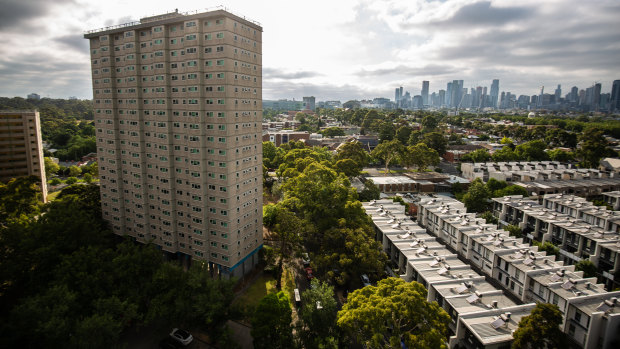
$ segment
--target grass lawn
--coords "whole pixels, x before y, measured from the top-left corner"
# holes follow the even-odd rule
[[[276,280],[271,274],[264,274],[259,277],[247,290],[234,301],[233,305],[240,306],[243,312],[244,321],[250,322],[251,315],[254,309],[258,304],[260,300],[268,294],[276,292]]]
[[[249,323],[254,309],[258,304],[262,298],[271,293],[276,293],[276,279],[270,274],[265,273],[258,278],[249,288],[234,301],[233,305],[239,306],[242,310],[243,314],[243,320]],[[293,270],[289,267],[285,267],[282,277],[282,289],[289,297],[291,307],[294,307],[294,289],[296,288],[295,284]]]
[[[51,201],[55,200],[58,195],[59,195],[61,191],[59,191],[61,190],[54,192],[47,195],[47,198],[48,202]]]

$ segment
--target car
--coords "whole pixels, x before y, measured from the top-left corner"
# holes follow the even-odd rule
[[[313,271],[311,267],[307,267],[304,269],[306,273],[306,277],[309,281],[313,279],[314,278]]]
[[[177,340],[170,337],[166,337],[159,342],[159,348],[162,349],[178,349],[183,347],[183,345],[177,341]]]
[[[304,267],[308,267],[310,263],[310,259],[308,253],[302,253],[302,262],[304,266]]]
[[[176,328],[174,328],[170,334],[170,337],[174,339],[185,346],[189,345],[193,340],[193,337],[188,331]]]
[[[369,278],[366,274],[362,274],[360,277],[364,287],[367,286],[371,285]]]

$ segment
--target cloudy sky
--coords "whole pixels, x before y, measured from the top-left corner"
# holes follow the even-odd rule
[[[263,27],[263,99],[296,98],[314,94],[318,100],[343,100],[382,97],[394,98],[394,87],[402,86],[413,95],[420,93],[422,80],[429,80],[431,92],[446,88],[446,83],[454,79],[464,80],[464,87],[489,86],[492,78],[500,78],[500,90],[520,94],[537,94],[541,85],[551,92],[560,83],[564,94],[574,85],[582,89],[600,81],[603,92],[609,92],[613,79],[620,79],[620,1],[616,0],[382,0],[317,0],[311,1],[281,0],[231,0],[224,2],[182,0],[173,1],[83,0],[0,0],[0,96],[26,96],[30,91],[54,98],[92,98],[88,43],[83,37],[83,31],[138,20],[142,17],[174,11],[175,7],[182,11],[201,10],[223,4],[232,12],[260,22]]]

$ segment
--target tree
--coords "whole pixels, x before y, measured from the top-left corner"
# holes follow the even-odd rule
[[[338,147],[335,154],[334,159],[336,161],[347,159],[353,160],[356,164],[360,171],[369,164],[370,156],[367,151],[365,151],[362,145],[359,141],[350,141],[342,144]]]
[[[575,270],[578,271],[583,271],[584,273],[584,278],[596,277],[597,275],[597,268],[595,264],[589,260],[585,259],[582,260],[575,264]]]
[[[345,132],[342,128],[338,127],[330,127],[321,131],[320,133],[324,136],[329,138],[339,136],[345,136]]]
[[[38,184],[40,179],[35,176],[15,178],[10,180],[5,184],[0,183],[0,215],[0,226],[10,218],[16,218],[22,215],[32,216],[38,213],[42,198],[41,190]]]
[[[403,157],[403,162],[408,165],[415,165],[420,172],[424,171],[427,167],[431,165],[435,165],[439,164],[440,160],[438,152],[433,149],[428,147],[425,143],[419,143],[414,146],[407,147],[407,153]]]
[[[93,179],[92,175],[89,173],[85,173],[87,174],[84,174],[83,178],[86,183],[91,183]]]
[[[446,139],[442,133],[436,132],[431,132],[424,135],[422,142],[426,144],[429,147],[433,149],[437,152],[440,157],[446,152],[448,143]]]
[[[554,149],[547,152],[548,155],[551,160],[556,161],[565,162],[574,161],[575,157],[573,152],[565,151],[561,149]]]
[[[342,160],[338,160],[335,164],[335,169],[344,174],[348,177],[354,177],[358,176],[361,172],[361,170],[357,163],[354,160],[350,159],[344,159]]]
[[[350,294],[348,300],[338,314],[337,324],[342,330],[358,343],[374,348],[401,348],[401,341],[407,348],[445,348],[445,343],[450,317],[436,302],[430,302],[426,301],[427,291],[419,282],[406,282],[399,278],[388,278],[379,281],[376,287],[368,286],[357,290]]]
[[[360,202],[361,201],[367,201],[376,200],[380,198],[380,194],[381,192],[379,188],[374,183],[371,179],[367,179],[364,183],[364,189],[358,194]]]
[[[80,168],[77,166],[74,165],[69,167],[69,176],[72,177],[76,177],[80,176],[82,172]]]
[[[382,251],[380,243],[374,240],[372,234],[372,228],[365,227],[356,229],[343,227],[335,227],[325,231],[319,238],[315,237],[310,241],[311,250],[315,252],[313,262],[319,274],[323,274],[331,281],[339,285],[346,285],[358,278],[360,274],[364,273],[377,275],[383,271],[387,258],[386,254]]]
[[[297,252],[300,250],[301,239],[300,234],[303,225],[301,220],[292,212],[285,207],[281,206],[276,209],[275,219],[275,223],[271,237],[274,242],[274,251],[278,259],[277,273],[276,278],[276,288],[281,289],[281,276],[283,269],[283,264],[293,256]]]
[[[424,131],[429,132],[435,130],[439,124],[439,122],[435,116],[431,115],[427,115],[422,119],[421,124],[424,130]]]
[[[475,163],[478,162],[484,162],[488,161],[491,157],[491,156],[486,149],[478,149],[474,151],[464,155],[460,159],[465,162],[470,161]]]
[[[529,161],[539,161],[548,160],[548,156],[545,151],[547,145],[544,140],[538,139],[516,146],[515,152],[519,157],[521,159]]]
[[[44,161],[46,176],[50,177],[55,174],[60,170],[60,166],[50,158],[48,157],[44,157]]]
[[[503,229],[508,232],[510,236],[513,236],[517,238],[521,238],[523,237],[523,233],[521,229],[518,226],[514,225],[505,225]]]
[[[504,162],[515,161],[519,160],[519,154],[515,153],[511,147],[509,146],[504,146],[503,148],[494,152],[492,156],[491,156],[494,162]]]
[[[566,345],[566,336],[560,328],[563,320],[562,314],[557,305],[546,303],[537,303],[530,315],[522,318],[519,322],[518,327],[513,334],[514,340],[512,346],[513,349],[528,349],[561,348]]]
[[[579,138],[581,146],[577,151],[577,154],[582,160],[580,164],[584,167],[595,168],[599,167],[599,162],[601,158],[609,156],[616,156],[617,154],[607,146],[607,141],[603,135],[603,131],[593,128],[588,128],[583,132]]]
[[[287,295],[282,290],[281,292],[268,294],[259,303],[251,320],[252,324],[251,334],[254,340],[253,343],[255,349],[265,349],[269,348],[280,349],[289,349],[294,347],[292,328],[291,324],[292,320],[292,313]]]
[[[560,255],[559,248],[557,247],[552,243],[548,241],[542,243],[535,240],[534,241],[533,239],[532,244],[538,247],[539,251],[543,251],[547,253],[547,255],[554,255],[557,257],[561,256]]]
[[[389,141],[385,141],[380,144],[372,151],[371,155],[374,157],[383,161],[385,165],[385,175],[389,174],[389,167],[390,163],[396,162],[400,158],[404,151],[404,146],[396,139]]]
[[[337,348],[336,344],[339,337],[336,324],[338,306],[335,299],[334,288],[327,283],[314,279],[311,283],[311,287],[302,293],[301,297],[302,301],[302,306],[299,313],[301,322],[301,327],[299,331],[301,341],[305,348]]]
[[[529,195],[526,189],[518,185],[511,185],[504,188],[496,190],[497,191],[492,192],[492,198],[501,197],[515,195],[520,195],[524,197],[528,197]]]
[[[463,203],[467,208],[469,212],[476,212],[478,213],[486,211],[489,205],[488,200],[490,197],[489,191],[480,178],[476,178],[470,185],[468,190],[463,197]]]
[[[410,126],[406,125],[404,125],[397,129],[396,132],[395,136],[403,145],[408,144],[409,138],[413,130]]]
[[[77,178],[72,176],[72,177],[67,178],[66,183],[66,184],[71,185],[72,185],[78,182],[78,179]]]
[[[277,149],[273,143],[268,141],[264,141],[266,142],[263,142],[263,162],[265,166],[269,169],[273,169],[280,165],[275,162],[275,161],[277,153]]]

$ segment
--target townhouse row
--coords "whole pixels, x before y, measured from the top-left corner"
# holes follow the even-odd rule
[[[612,211],[602,207],[596,206],[583,198],[572,195],[556,194],[547,194],[542,199],[542,204],[535,200],[528,199],[521,196],[510,196],[493,199],[493,207],[494,215],[498,218],[500,227],[510,224],[518,226],[523,232],[526,241],[536,240],[543,242],[549,241],[560,249],[559,259],[569,265],[576,264],[583,260],[588,260],[594,263],[598,270],[598,277],[600,282],[604,283],[607,289],[614,289],[620,287],[620,211]]]
[[[598,285],[595,278],[583,278],[583,272],[574,272],[574,266],[568,266],[519,239],[512,238],[505,232],[468,213],[461,202],[445,197],[423,198],[418,204],[418,224],[405,215],[403,206],[388,200],[383,200],[364,203],[364,207],[374,223],[377,238],[393,265],[394,272],[407,281],[421,282],[428,290],[428,301],[435,301],[447,311],[451,318],[449,344],[450,348],[457,346],[468,348],[499,348],[509,346],[512,341],[512,334],[521,318],[529,314],[537,302],[556,303],[564,315],[563,330],[580,346],[586,348],[609,347],[616,338],[615,326],[620,325],[620,313],[616,308],[616,302],[620,292],[608,293],[602,285]]]

